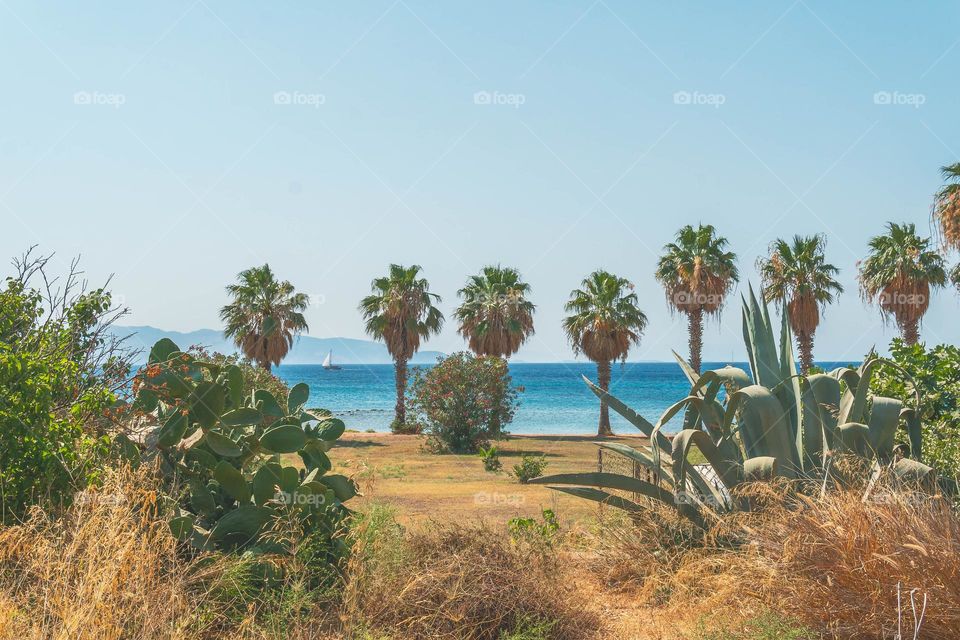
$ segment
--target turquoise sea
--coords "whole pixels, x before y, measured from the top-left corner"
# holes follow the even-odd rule
[[[520,396],[520,406],[508,431],[519,434],[588,434],[596,432],[599,402],[581,380],[582,374],[596,381],[596,366],[588,363],[510,363],[510,372],[514,383],[525,387]],[[275,372],[289,384],[304,382],[312,388],[309,406],[328,408],[343,419],[349,429],[388,431],[395,400],[393,365],[344,365],[341,370],[329,371],[318,365],[281,365]],[[677,363],[642,362],[613,365],[610,391],[653,423],[670,405],[683,398],[690,388]],[[611,423],[615,432],[635,433],[636,429],[611,411]],[[704,363],[704,369],[718,368],[728,363]],[[824,362],[819,364],[828,370],[840,364]],[[746,363],[732,363],[747,371]],[[677,429],[679,419],[669,426]]]

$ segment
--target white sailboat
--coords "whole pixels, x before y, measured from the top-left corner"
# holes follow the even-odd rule
[[[322,363],[322,367],[326,370],[340,370],[342,367],[332,364],[332,350],[330,350]]]

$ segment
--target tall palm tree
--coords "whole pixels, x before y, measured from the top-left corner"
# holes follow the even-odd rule
[[[826,241],[822,235],[803,236],[795,235],[791,244],[780,238],[771,243],[769,256],[758,260],[757,267],[763,281],[765,299],[780,304],[787,314],[798,344],[802,374],[807,374],[813,363],[813,351],[814,335],[819,324],[821,308],[834,302],[835,296],[843,292],[843,288],[835,277],[839,272],[838,268],[826,262],[824,252]]]
[[[862,298],[867,302],[876,301],[884,318],[893,317],[906,343],[910,345],[916,344],[919,338],[919,325],[929,306],[931,289],[944,286],[946,281],[945,262],[943,257],[930,249],[930,238],[918,237],[914,224],[906,223],[902,225],[888,222],[888,233],[871,238],[868,244],[869,252],[867,258],[859,263],[859,279]]]
[[[395,364],[396,401],[393,431],[405,431],[405,396],[407,377],[407,362],[420,347],[421,341],[439,332],[443,324],[444,316],[433,304],[441,301],[441,297],[430,292],[428,281],[420,276],[421,268],[418,264],[407,267],[391,264],[388,275],[373,280],[370,295],[362,299],[359,308],[365,321],[366,332],[377,340],[383,340]]]
[[[278,365],[289,351],[296,336],[309,329],[302,312],[306,310],[310,298],[305,294],[296,292],[292,284],[287,281],[278,282],[268,264],[242,271],[238,274],[237,282],[226,287],[233,301],[220,309],[220,318],[225,323],[224,336],[232,339],[245,355],[268,372],[272,365]]]
[[[714,226],[701,224],[696,228],[688,225],[679,230],[674,242],[664,246],[664,254],[659,260],[655,276],[665,289],[668,304],[672,310],[686,314],[688,318],[689,348],[689,362],[695,371],[700,372],[704,315],[719,315],[727,295],[739,279],[735,254],[727,250],[728,240],[717,235]]]
[[[573,290],[564,310],[570,315],[563,320],[563,326],[576,354],[582,353],[597,365],[599,387],[608,391],[611,375],[611,361],[625,360],[631,346],[639,344],[641,335],[647,324],[647,317],[639,308],[633,284],[626,279],[599,269],[582,281],[581,288]],[[601,399],[598,436],[612,435],[607,403]]]
[[[465,300],[455,311],[455,316],[459,323],[459,333],[468,340],[469,348],[478,355],[488,355],[506,358],[516,353],[520,347],[534,332],[533,317],[535,305],[527,299],[531,289],[529,285],[522,281],[517,269],[488,266],[483,268],[480,274],[471,276],[466,284],[457,294]]]
[[[940,233],[943,246],[948,249],[960,249],[960,163],[941,167],[941,173],[947,184],[939,190],[935,196],[933,208],[933,216],[936,222]]]

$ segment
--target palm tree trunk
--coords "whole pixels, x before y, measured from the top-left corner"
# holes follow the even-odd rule
[[[612,430],[610,426],[608,405],[606,399],[602,398],[600,402],[600,413],[598,429],[598,436],[608,436],[612,435]],[[611,363],[608,361],[597,363],[598,381],[600,388],[608,392],[611,376]]]
[[[396,394],[395,417],[394,424],[392,427],[393,431],[398,432],[404,431],[405,423],[405,398],[407,378],[407,360],[398,358],[395,362],[395,374]]]
[[[814,338],[812,334],[800,333],[798,331],[797,336],[798,348],[800,355],[801,372],[804,376],[808,374],[813,364],[813,344]]]
[[[919,340],[919,320],[911,320],[902,326],[902,336],[905,343],[909,346],[915,345]]]
[[[694,371],[700,374],[701,366],[703,323],[703,311],[700,307],[688,313],[689,352],[690,364]]]

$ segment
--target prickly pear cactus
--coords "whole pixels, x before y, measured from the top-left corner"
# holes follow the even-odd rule
[[[240,368],[234,365],[222,366],[197,360],[166,338],[153,345],[146,368],[134,379],[135,407],[157,417],[158,425],[154,435],[164,472],[182,489],[177,515],[169,522],[173,535],[199,549],[240,549],[255,553],[286,552],[280,536],[274,535],[277,523],[298,522],[306,536],[320,531],[327,536],[330,548],[345,554],[346,548],[336,532],[348,511],[343,504],[358,493],[355,483],[345,476],[329,474],[332,466],[327,453],[344,431],[343,422],[328,415],[315,415],[304,409],[310,393],[306,384],[294,385],[286,398],[277,398],[263,389],[246,396]],[[281,454],[299,454],[304,469],[282,464]]]

